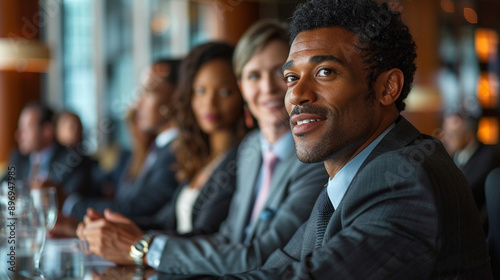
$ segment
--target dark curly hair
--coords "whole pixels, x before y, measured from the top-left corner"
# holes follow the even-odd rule
[[[176,119],[179,126],[179,136],[175,143],[175,150],[177,158],[177,177],[179,181],[190,180],[196,175],[196,173],[207,164],[210,153],[209,140],[208,135],[204,133],[198,124],[191,106],[191,101],[193,93],[192,85],[193,86],[195,77],[201,67],[208,62],[215,60],[222,60],[227,62],[230,68],[232,65],[232,57],[234,48],[226,43],[220,42],[210,42],[199,46],[193,49],[181,63],[179,71],[179,81],[175,97]],[[241,108],[241,115],[236,125],[235,130],[237,140],[241,140],[247,131],[244,125],[243,108]]]
[[[400,112],[406,107],[403,101],[408,95],[411,89],[416,69],[415,61],[416,57],[416,47],[408,28],[402,21],[400,13],[390,9],[386,2],[380,5],[372,0],[310,0],[298,6],[291,19],[290,38],[290,44],[300,32],[321,28],[334,27],[344,28],[355,34],[361,39],[361,43],[355,47],[359,49],[363,60],[369,72],[368,77],[368,85],[372,88],[373,84],[381,73],[394,68],[400,69],[404,75],[404,84],[400,96],[395,103]]]

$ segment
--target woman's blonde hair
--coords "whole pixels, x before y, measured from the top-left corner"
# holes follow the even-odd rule
[[[236,46],[233,57],[233,69],[237,78],[241,80],[242,71],[247,62],[268,43],[274,40],[278,40],[288,45],[288,25],[279,21],[270,19],[261,20],[252,25],[243,35]]]

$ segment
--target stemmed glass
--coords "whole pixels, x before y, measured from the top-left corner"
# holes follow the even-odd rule
[[[45,220],[46,231],[49,232],[53,229],[57,219],[58,211],[57,190],[53,187],[48,188],[38,189],[31,189],[31,195],[33,202],[34,207],[43,213]]]
[[[57,192],[56,188],[50,187],[52,188],[32,189],[31,192],[31,199],[32,199],[34,208],[43,215],[45,232],[46,233],[50,232],[56,223],[58,211]],[[43,242],[40,249],[40,253],[36,254],[34,260],[35,271],[37,274],[37,276],[43,277],[43,273],[40,269],[40,261],[41,253],[43,250],[45,242]]]
[[[10,218],[13,218],[16,224],[15,240],[16,248],[16,273],[22,276],[35,279],[43,277],[35,264],[40,257],[42,248],[46,237],[46,233],[44,217],[43,213],[37,210],[33,205],[33,200],[28,196],[16,198],[16,208],[12,216],[9,211]]]

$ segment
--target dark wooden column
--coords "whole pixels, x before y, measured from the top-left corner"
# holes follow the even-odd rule
[[[31,101],[36,101],[40,99],[41,84],[40,73],[24,72],[22,65],[21,63],[17,69],[0,69],[0,166],[4,166],[7,162],[10,153],[15,146],[14,133],[17,127],[17,122],[19,114],[24,105]],[[13,38],[22,38],[30,40],[37,40],[39,37],[39,26],[40,22],[39,4],[39,0],[0,0],[0,40],[14,40]]]
[[[224,40],[235,45],[249,26],[259,19],[259,3],[255,2],[256,1],[251,2],[243,0],[218,0],[214,2],[217,9],[218,29],[220,33],[220,39]]]

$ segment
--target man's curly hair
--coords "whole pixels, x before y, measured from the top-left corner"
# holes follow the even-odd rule
[[[408,28],[402,21],[400,13],[390,9],[386,2],[380,5],[372,0],[310,0],[298,6],[291,19],[290,34],[290,44],[300,32],[321,28],[336,27],[344,28],[355,34],[361,39],[361,43],[356,47],[369,71],[368,84],[371,87],[381,73],[394,68],[400,69],[404,75],[404,84],[400,96],[396,102],[398,110],[402,111],[405,107],[404,100],[410,92],[416,69],[415,61],[416,55],[416,47]]]

